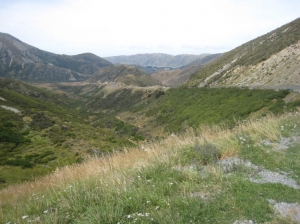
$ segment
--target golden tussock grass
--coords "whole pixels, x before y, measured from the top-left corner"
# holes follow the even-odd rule
[[[113,153],[112,155],[98,158],[89,158],[81,164],[76,164],[60,168],[50,174],[35,181],[11,186],[4,189],[0,190],[0,207],[7,205],[11,205],[18,204],[19,201],[27,200],[33,193],[36,194],[42,193],[52,189],[58,189],[79,181],[92,180],[96,178],[109,180],[122,185],[122,175],[126,170],[135,169],[140,169],[149,165],[154,161],[167,162],[172,159],[169,152],[176,153],[176,150],[189,146],[194,146],[196,142],[203,143],[207,141],[217,145],[221,150],[221,158],[238,155],[239,151],[239,144],[236,135],[242,133],[248,133],[253,139],[260,140],[263,138],[276,141],[280,136],[280,122],[284,119],[291,117],[286,115],[281,117],[270,116],[257,120],[252,120],[241,123],[232,129],[228,129],[217,126],[203,126],[196,130],[189,129],[184,133],[180,135],[176,135],[172,134],[163,140],[151,143],[144,143],[137,147],[133,148],[124,148],[122,152]],[[218,170],[213,171],[218,174]],[[298,119],[299,115],[295,118]]]

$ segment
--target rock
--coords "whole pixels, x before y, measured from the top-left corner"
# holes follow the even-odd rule
[[[64,125],[61,125],[61,130],[66,131],[70,130],[69,129],[69,127]]]
[[[259,168],[250,162],[248,161],[243,161],[243,160],[236,157],[229,157],[222,160],[220,160],[216,163],[223,169],[224,172],[228,173],[233,171],[236,167],[241,165],[247,167],[257,169]]]
[[[261,170],[263,171],[258,172],[255,176],[250,178],[250,181],[257,183],[262,183],[260,184],[267,183],[280,183],[287,186],[291,187],[295,189],[300,189],[300,187],[295,180],[294,180],[290,178],[285,175],[279,173],[266,170]]]
[[[277,203],[273,200],[269,200],[269,201],[273,206],[274,210],[281,216],[287,218],[289,218],[296,223],[300,223],[300,205],[297,203],[291,203],[281,202]]]
[[[251,220],[238,220],[233,223],[234,224],[255,224],[255,222]]]

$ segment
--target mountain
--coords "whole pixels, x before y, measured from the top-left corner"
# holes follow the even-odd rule
[[[212,54],[201,58],[199,58],[192,62],[180,68],[172,70],[161,70],[151,74],[152,77],[162,82],[162,84],[167,86],[174,87],[178,86],[185,82],[187,80],[188,80],[191,75],[199,71],[204,65],[220,56],[222,54]]]
[[[150,76],[144,73],[138,69],[134,66],[120,65],[117,65],[113,66],[109,66],[105,68],[101,69],[100,69],[89,78],[86,82],[93,83],[102,82],[100,83],[112,82],[117,83],[121,83],[126,85],[141,86],[141,87],[146,86],[160,85],[161,83]]]
[[[124,55],[118,56],[107,57],[103,58],[114,64],[140,65],[142,66],[163,67],[167,67],[178,68],[190,63],[200,58],[202,58],[210,54],[206,54],[196,55],[183,54],[174,56],[166,54],[158,53],[153,53],[151,54],[139,54],[127,56]]]
[[[300,18],[295,20],[275,30],[246,43],[224,54],[217,59],[209,63],[200,70],[191,76],[191,77],[185,84],[189,86],[209,87],[232,86],[244,86],[254,88],[268,88],[291,89],[300,90],[300,81],[299,77],[300,73]]]
[[[8,34],[0,33],[0,77],[17,78],[23,80],[37,82],[48,82],[71,81],[79,81],[84,80],[100,68],[111,65],[111,63],[93,54],[89,53],[81,54],[73,56],[61,55],[56,54],[44,51],[27,44]]]

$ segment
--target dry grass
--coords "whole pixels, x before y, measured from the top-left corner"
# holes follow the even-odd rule
[[[239,133],[248,133],[253,139],[258,140],[265,138],[276,141],[280,136],[280,122],[285,119],[290,119],[290,116],[286,115],[281,117],[268,116],[259,120],[251,120],[240,124],[233,129],[226,129],[219,126],[211,127],[202,127],[197,130],[190,129],[181,135],[172,135],[161,141],[143,144],[136,148],[126,148],[120,153],[115,153],[110,156],[95,158],[88,158],[83,164],[77,164],[60,168],[48,176],[35,180],[37,181],[10,186],[0,191],[0,214],[3,206],[7,205],[12,206],[16,205],[21,201],[27,200],[33,193],[37,194],[47,192],[47,190],[64,188],[66,186],[79,181],[86,181],[96,179],[94,178],[109,180],[117,184],[122,184],[122,173],[127,170],[134,169],[140,169],[149,165],[154,161],[167,162],[172,159],[169,152],[176,153],[177,149],[181,149],[190,146],[194,146],[196,142],[203,143],[207,141],[211,142],[216,145],[221,149],[221,158],[238,155],[239,151],[239,144],[236,135]],[[212,172],[221,177],[219,169]],[[299,115],[293,115],[295,119],[299,119]]]

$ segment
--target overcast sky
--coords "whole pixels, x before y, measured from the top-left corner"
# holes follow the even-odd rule
[[[87,52],[91,52],[101,57],[142,53],[192,54],[211,53],[219,53],[227,51],[296,19],[300,16],[300,0],[295,0],[0,0],[0,32],[9,33],[24,42],[44,50],[55,53],[72,55]]]

